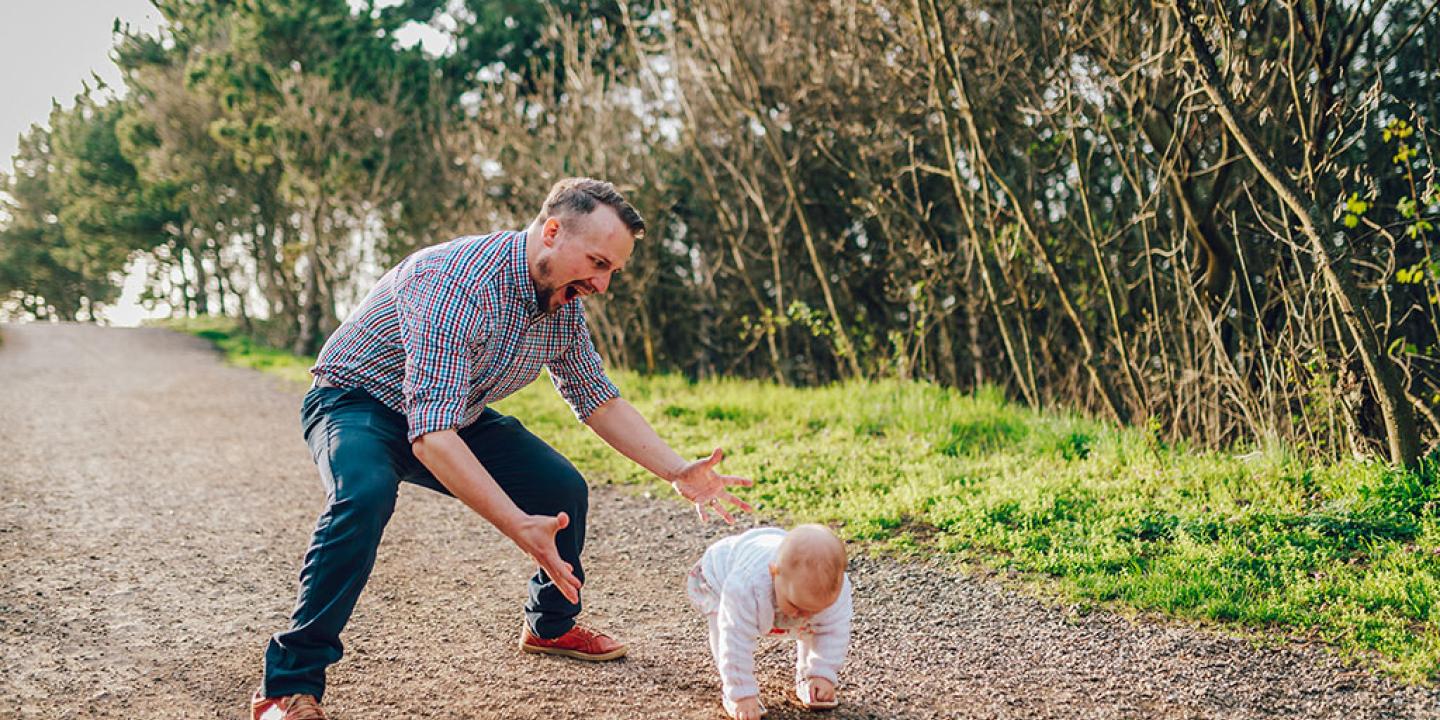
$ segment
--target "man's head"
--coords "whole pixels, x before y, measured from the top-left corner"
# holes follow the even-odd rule
[[[826,527],[814,524],[799,525],[787,533],[770,568],[778,610],[791,617],[808,617],[817,614],[836,602],[842,589],[846,562],[846,554],[843,542]]]
[[[613,275],[628,262],[636,239],[644,236],[645,224],[639,214],[610,183],[588,178],[566,178],[553,186],[538,215],[531,225],[527,256],[540,310],[549,314],[577,297],[607,291]]]

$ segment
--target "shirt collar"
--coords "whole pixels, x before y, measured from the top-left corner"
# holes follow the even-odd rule
[[[526,257],[528,237],[526,231],[519,231],[512,238],[510,252],[510,285],[515,298],[524,310],[527,317],[536,317],[539,313],[539,309],[535,286]]]

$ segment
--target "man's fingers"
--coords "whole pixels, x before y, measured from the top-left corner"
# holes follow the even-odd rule
[[[727,512],[722,504],[717,500],[711,500],[714,511],[720,515],[728,524],[734,525],[734,518]]]
[[[753,486],[753,481],[747,478],[736,476],[722,475],[721,478],[726,486]]]
[[[694,506],[699,518],[702,523],[708,523],[709,519],[704,510],[702,504],[697,502]]]
[[[557,567],[553,566],[546,566],[546,573],[564,597],[574,604],[579,602],[578,592],[580,587],[580,583],[571,570],[566,566]]]
[[[563,581],[578,587],[580,582],[573,573],[573,566],[561,558],[557,552],[552,551],[542,563],[552,580]]]
[[[576,604],[579,602],[578,589],[570,584],[556,581],[555,586],[569,602]]]
[[[529,516],[526,521],[522,532],[514,539],[520,547],[533,557],[539,566],[566,598],[573,603],[578,603],[581,583],[574,573],[574,568],[559,555],[555,543],[555,535],[569,525],[569,518],[567,513],[562,512],[552,517],[539,515]]]
[[[713,467],[721,461],[724,457],[722,449],[717,447],[712,453],[710,457],[706,460],[706,464],[711,467]]]
[[[726,492],[721,496],[724,500],[741,509],[747,512],[753,512],[753,508],[749,504],[730,493]]]
[[[544,565],[546,573],[565,597],[572,603],[579,603],[578,593],[582,583],[573,575],[573,566],[554,555]]]

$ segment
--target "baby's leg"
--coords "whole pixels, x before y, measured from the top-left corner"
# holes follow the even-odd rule
[[[704,578],[700,563],[696,563],[686,577],[686,592],[694,607],[707,619],[707,640],[714,666],[718,672],[721,664],[720,651],[720,633],[718,625],[718,612],[719,598]],[[722,703],[725,707],[727,714],[733,717],[735,713],[735,705],[724,698],[722,692]]]
[[[713,660],[718,670],[721,662],[720,649],[720,632],[718,626],[718,613],[707,613],[706,616],[708,624],[708,640]]]
[[[713,659],[719,668],[719,652],[718,611],[719,599],[718,595],[704,578],[701,564],[697,561],[688,574],[686,580],[686,593],[693,606],[706,617],[708,626],[708,640]]]

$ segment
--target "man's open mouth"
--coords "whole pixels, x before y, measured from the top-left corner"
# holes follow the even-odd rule
[[[582,297],[589,294],[583,286],[573,283],[566,285],[563,289],[563,302],[567,303],[578,297]]]

